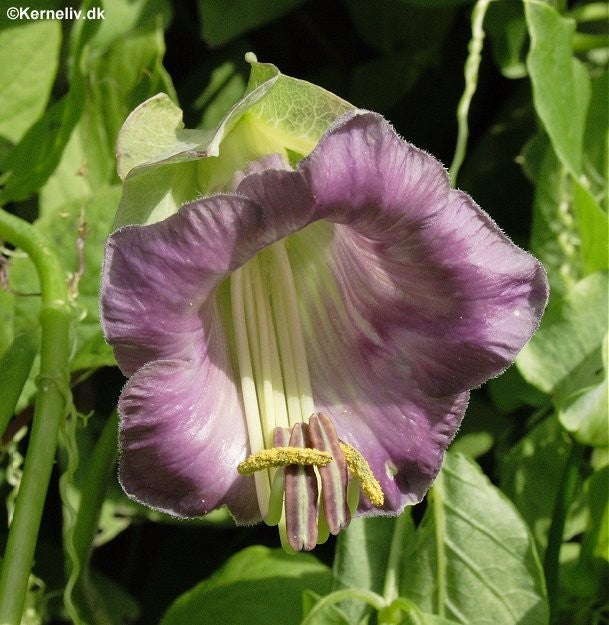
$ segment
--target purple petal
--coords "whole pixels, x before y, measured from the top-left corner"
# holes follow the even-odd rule
[[[236,268],[240,266],[274,237],[272,229],[267,227],[258,205],[242,197],[217,195],[190,204],[168,219],[148,226],[127,226],[113,233],[107,242],[101,289],[101,319],[106,338],[113,347],[119,366],[129,376],[146,363],[159,359],[189,359],[204,346],[206,339],[202,334],[201,319],[207,316],[214,289]]]
[[[252,476],[239,476],[235,467],[249,452],[240,396],[230,372],[229,356],[225,341],[210,340],[208,350],[202,358],[190,361],[160,360],[146,365],[130,378],[118,403],[121,415],[120,438],[121,449],[120,480],[126,492],[140,502],[177,516],[199,516],[225,503],[238,521],[250,523],[260,519]],[[221,330],[216,320],[208,333],[211,337]]]
[[[430,394],[441,396],[470,389],[505,370],[537,327],[547,299],[548,287],[543,267],[533,257],[514,245],[468,195],[450,188],[446,173],[438,160],[400,139],[386,121],[376,114],[368,113],[349,116],[326,134],[312,154],[300,163],[298,172],[270,171],[244,179],[237,191],[259,202],[272,217],[285,207],[295,228],[322,218],[335,224],[330,251],[326,250],[345,302],[360,325],[365,324],[373,335],[360,341],[374,343],[366,348],[387,351],[389,356],[408,363],[419,384]]]

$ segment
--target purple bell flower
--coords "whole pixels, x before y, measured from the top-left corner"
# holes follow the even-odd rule
[[[130,377],[120,398],[120,480],[126,492],[141,503],[177,516],[199,516],[225,504],[238,523],[279,523],[284,542],[294,549],[307,549],[346,526],[352,514],[399,514],[407,504],[419,503],[440,469],[443,453],[455,435],[468,402],[469,391],[506,369],[538,326],[549,292],[544,268],[533,257],[513,244],[467,194],[451,188],[444,167],[430,155],[401,140],[381,115],[357,110],[342,117],[325,133],[314,150],[294,170],[278,155],[266,157],[235,177],[233,192],[207,196],[183,206],[177,214],[155,224],[121,227],[108,240],[102,280],[101,308],[104,331],[123,372]]]

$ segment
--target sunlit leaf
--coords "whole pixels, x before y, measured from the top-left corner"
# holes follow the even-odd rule
[[[527,66],[532,84],[535,107],[551,139],[554,148],[561,161],[574,176],[580,176],[582,169],[582,154],[583,138],[590,95],[590,80],[587,72],[582,63],[572,57],[572,39],[575,28],[575,21],[561,16],[551,4],[528,0],[525,4],[525,13],[531,39],[530,49],[527,59]]]
[[[545,625],[549,618],[542,572],[534,542],[523,520],[506,497],[490,483],[488,479],[474,463],[462,456],[448,453],[440,477],[430,492],[428,508],[422,523],[404,553],[400,582],[401,594],[414,601],[424,611],[448,617],[468,625]]]
[[[26,131],[44,111],[58,67],[61,32],[60,22],[51,20],[20,21],[10,28],[0,30],[0,83],[3,87],[0,91],[0,135],[14,143],[18,142]]]
[[[597,272],[580,281],[564,298],[551,302],[542,320],[540,328],[519,355],[516,362],[524,378],[541,390],[548,393],[558,390],[575,374],[579,367],[586,367],[586,361],[596,350],[600,354],[601,343],[606,331],[608,315],[607,274],[603,272]]]

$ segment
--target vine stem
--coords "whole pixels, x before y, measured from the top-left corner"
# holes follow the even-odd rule
[[[458,135],[454,155],[449,171],[449,175],[452,185],[456,186],[457,176],[465,156],[469,132],[468,125],[468,115],[471,103],[477,87],[478,75],[485,33],[483,27],[484,19],[489,5],[492,0],[478,0],[473,10],[471,19],[472,27],[472,36],[468,47],[469,53],[464,66],[465,84],[464,91],[457,108]]]
[[[68,364],[69,360],[71,314],[63,268],[44,237],[28,222],[0,209],[0,238],[22,249],[34,263],[39,278],[41,290],[41,307],[40,316],[41,334],[40,371],[37,396],[30,439],[12,523],[10,527],[0,575],[0,625],[20,625],[34,553],[57,444],[59,427],[65,412],[69,388]]]

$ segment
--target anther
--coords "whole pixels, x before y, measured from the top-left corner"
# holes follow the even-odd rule
[[[309,448],[285,447],[273,447],[275,448],[266,449],[255,452],[237,466],[237,471],[241,474],[245,475],[254,473],[261,470],[276,467],[291,465],[297,465],[304,466],[308,465],[319,466],[326,466],[332,461],[332,457],[330,453]]]
[[[361,489],[364,494],[375,507],[381,507],[384,502],[384,494],[378,481],[374,476],[367,461],[361,453],[346,443],[341,442],[340,446],[343,452],[349,470],[354,477],[359,480]]]

